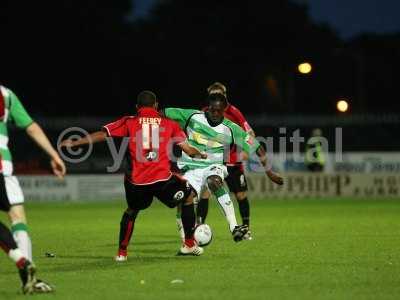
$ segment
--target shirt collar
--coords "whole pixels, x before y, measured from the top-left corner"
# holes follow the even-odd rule
[[[159,113],[156,109],[149,107],[142,107],[137,111],[137,115],[140,116],[157,117],[161,116],[160,115]]]

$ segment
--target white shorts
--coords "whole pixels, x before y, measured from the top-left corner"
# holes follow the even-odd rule
[[[5,185],[7,197],[8,201],[11,206],[14,205],[23,204],[24,202],[24,196],[18,180],[16,176],[4,176]]]
[[[195,169],[187,171],[183,176],[195,190],[198,196],[200,196],[202,191],[207,188],[207,178],[210,176],[215,175],[219,177],[223,180],[228,174],[226,166],[220,165],[215,164],[208,167],[207,168]]]

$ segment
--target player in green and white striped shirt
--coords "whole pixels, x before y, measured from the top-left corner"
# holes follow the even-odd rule
[[[283,179],[272,171],[267,165],[267,160],[264,148],[260,146],[259,142],[237,125],[224,117],[224,111],[227,105],[227,101],[224,95],[220,94],[212,94],[208,96],[209,108],[206,112],[190,109],[168,108],[164,110],[165,116],[178,122],[188,135],[189,144],[196,147],[200,150],[206,152],[208,156],[207,160],[202,159],[192,158],[184,154],[178,160],[178,167],[184,173],[183,177],[192,185],[199,197],[202,190],[207,188],[215,195],[222,209],[229,224],[229,227],[235,241],[241,241],[246,234],[249,228],[245,225],[238,226],[235,215],[234,207],[229,195],[223,184],[224,179],[227,175],[226,167],[224,164],[230,152],[230,147],[236,145],[248,154],[256,153],[259,157],[266,170],[267,176],[274,182],[278,184],[283,184]]]
[[[17,179],[13,174],[13,170],[12,157],[8,145],[9,140],[7,124],[13,122],[19,129],[23,129],[49,156],[52,169],[55,175],[62,179],[66,172],[65,165],[39,125],[33,121],[16,95],[9,89],[0,85],[0,150],[2,171],[0,174],[0,179],[3,183],[4,189],[1,189],[0,196],[0,210],[7,212],[11,223],[11,230],[15,239],[25,258],[32,262],[32,247],[29,235],[23,203],[24,203],[24,195]],[[34,288],[33,292],[44,292],[40,289],[44,284],[46,292],[51,291],[51,287],[49,286],[42,282],[38,282]]]

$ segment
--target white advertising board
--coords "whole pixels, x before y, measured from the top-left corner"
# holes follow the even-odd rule
[[[274,185],[264,174],[248,174],[249,195],[253,198],[293,198],[316,197],[348,197],[371,198],[400,198],[400,175],[388,173],[372,174],[348,173],[324,174],[295,172],[284,174],[285,182],[283,186]],[[63,182],[52,176],[20,176],[19,179],[27,201],[100,201],[124,199],[123,175],[71,175],[66,177]]]

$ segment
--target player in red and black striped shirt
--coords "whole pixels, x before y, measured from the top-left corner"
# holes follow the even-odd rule
[[[182,220],[185,232],[185,241],[179,253],[183,255],[199,255],[203,254],[203,249],[197,246],[193,238],[193,230],[195,223],[195,217],[193,201],[195,194],[191,186],[185,181],[170,171],[171,162],[169,154],[173,144],[177,144],[184,152],[191,156],[198,156],[206,159],[206,155],[187,143],[186,136],[177,123],[160,115],[157,110],[158,102],[155,94],[149,91],[143,91],[137,97],[137,115],[124,117],[103,127],[103,130],[93,133],[89,136],[76,140],[64,140],[61,146],[72,147],[94,142],[105,141],[107,137],[128,138],[127,158],[129,165],[126,171],[124,186],[128,208],[123,214],[120,225],[119,246],[116,261],[127,261],[127,248],[132,235],[136,218],[140,210],[147,209],[151,204],[154,196],[171,208],[181,205],[182,213]]]
[[[228,175],[225,180],[229,188],[230,192],[234,193],[238,203],[239,209],[243,224],[249,226],[250,224],[250,208],[247,193],[248,188],[245,174],[244,173],[244,167],[242,162],[238,156],[238,150],[236,147],[232,147],[230,152],[229,161],[225,164],[227,165]],[[224,117],[237,124],[244,130],[254,137],[255,137],[255,133],[239,109],[230,103],[229,103],[224,113]],[[198,223],[204,223],[208,212],[208,201],[210,194],[206,191],[201,197],[197,209]],[[208,94],[223,94],[226,98],[227,92],[226,87],[222,83],[216,82],[209,86],[207,90]],[[247,239],[251,239],[251,233],[249,231],[246,237]]]

